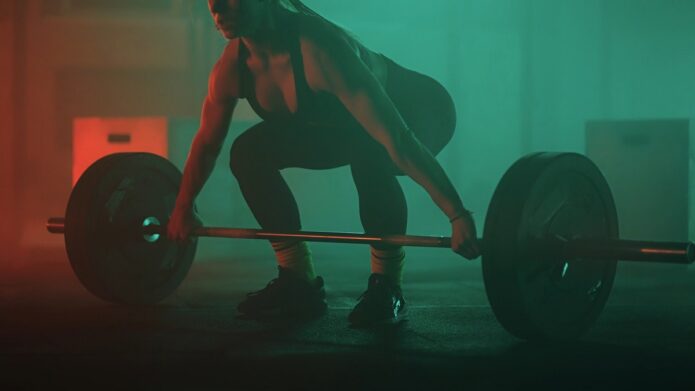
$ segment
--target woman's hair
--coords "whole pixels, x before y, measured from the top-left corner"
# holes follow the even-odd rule
[[[292,11],[303,14],[317,17],[326,20],[312,9],[304,4],[301,0],[275,0],[276,4],[281,6]]]
[[[278,5],[291,11],[317,18],[336,31],[339,35],[352,42],[360,42],[355,35],[339,25],[324,17],[306,5],[300,0],[275,0]]]

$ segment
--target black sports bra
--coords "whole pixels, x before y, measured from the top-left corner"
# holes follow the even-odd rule
[[[322,124],[336,124],[348,119],[353,119],[352,115],[336,97],[327,93],[317,93],[311,90],[306,79],[299,37],[298,21],[287,18],[286,33],[290,59],[293,70],[297,103],[297,111],[293,113],[275,113],[267,111],[260,105],[256,97],[254,78],[247,65],[249,50],[240,39],[239,48],[239,58],[242,93],[256,113],[264,120],[295,121]]]

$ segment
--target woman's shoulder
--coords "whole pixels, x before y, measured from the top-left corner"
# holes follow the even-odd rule
[[[228,41],[223,50],[218,60],[216,65],[223,66],[236,66],[238,61],[240,44],[240,38],[236,38]]]
[[[330,48],[338,44],[342,45],[347,44],[355,50],[368,50],[350,33],[341,27],[329,21],[317,16],[301,14],[293,14],[295,28],[301,42],[310,44],[325,48]]]
[[[351,33],[341,27],[321,18],[309,15],[300,15],[295,16],[297,17],[298,34],[302,49],[303,55],[338,56],[338,60],[349,53],[360,58],[365,65],[372,71],[379,80],[384,80],[386,69],[385,57],[381,54],[369,48]]]
[[[233,39],[228,42],[214,66],[210,74],[209,88],[212,94],[222,99],[235,98],[240,97],[241,93],[240,82],[239,59],[239,51],[240,39]]]

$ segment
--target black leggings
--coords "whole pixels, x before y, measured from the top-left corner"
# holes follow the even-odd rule
[[[358,193],[360,217],[365,233],[374,235],[405,234],[407,223],[407,207],[404,195],[396,176],[401,174],[390,159],[385,149],[354,121],[336,126],[320,126],[293,121],[285,122],[264,121],[248,129],[235,140],[231,149],[230,165],[246,201],[259,224],[264,230],[283,231],[294,231],[301,230],[300,216],[294,196],[279,171],[291,167],[322,170],[350,165],[352,176]],[[389,65],[389,75],[385,90],[414,134],[434,155],[438,154],[453,136],[456,120],[454,105],[450,96],[441,85],[429,77],[403,68],[387,60]]]

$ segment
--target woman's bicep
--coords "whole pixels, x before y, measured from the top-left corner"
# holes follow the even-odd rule
[[[201,139],[199,140],[210,146],[221,147],[228,132],[234,109],[237,103],[237,99],[230,100],[224,103],[211,100],[209,96],[204,100],[201,116],[200,126],[197,137]]]
[[[238,80],[233,64],[230,64],[230,59],[223,55],[211,72],[208,81],[208,92],[202,106],[200,126],[196,139],[208,146],[220,149],[227,134],[234,110],[238,102],[239,91]]]
[[[211,88],[203,102],[199,129],[196,137],[196,141],[206,148],[216,151],[220,151],[228,132],[234,110],[238,102],[238,98],[234,97],[221,98],[215,95],[213,88]]]

